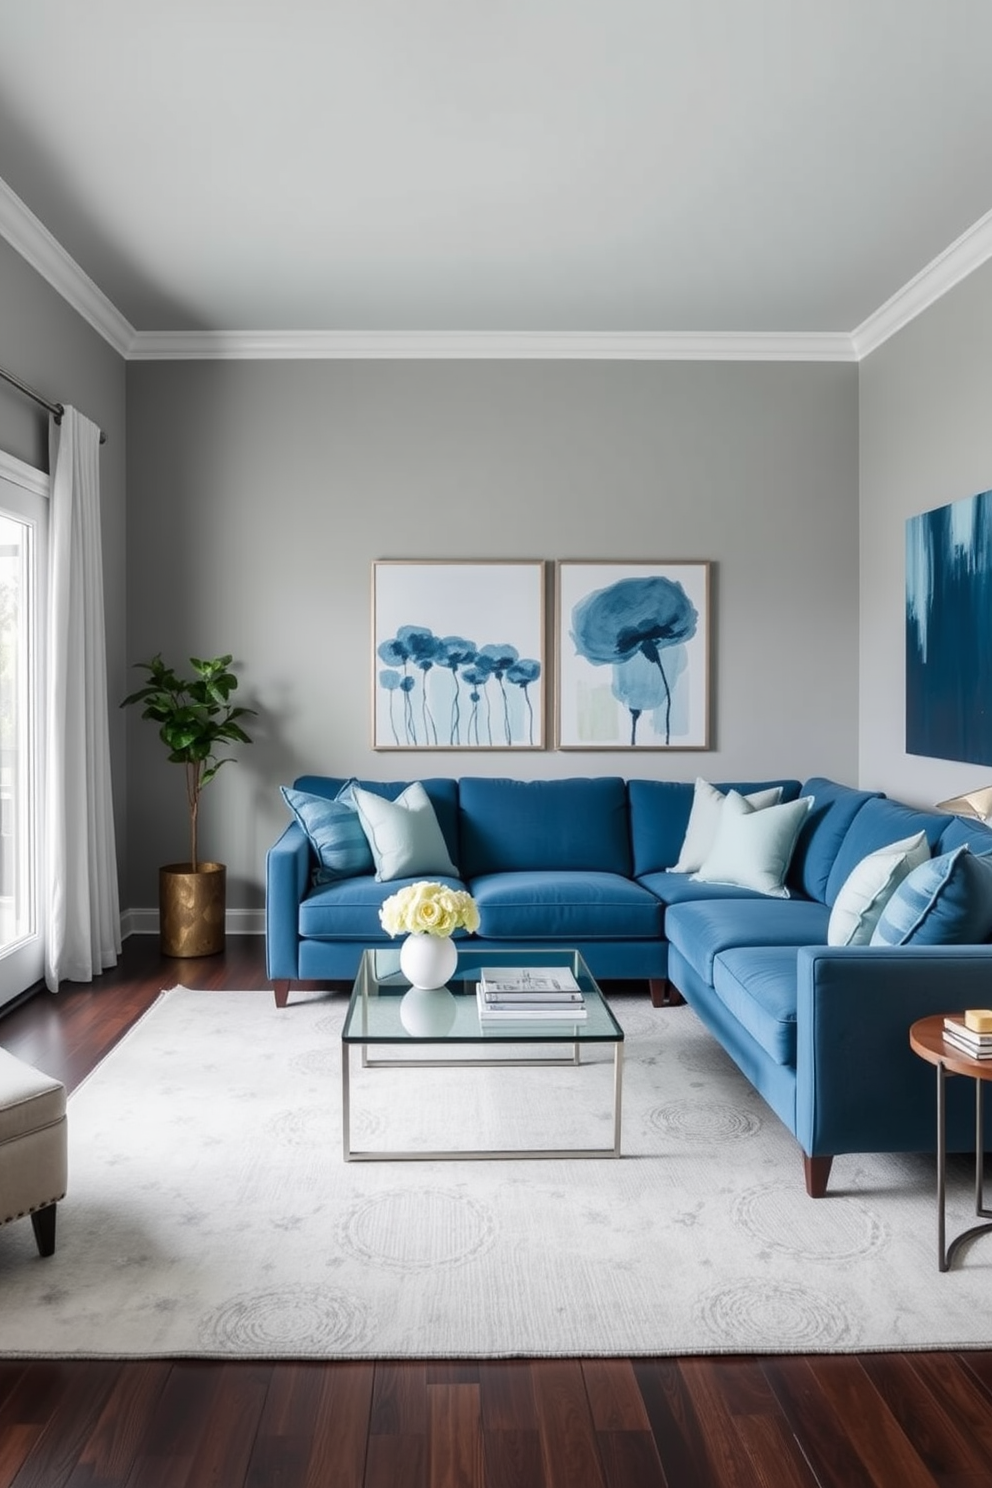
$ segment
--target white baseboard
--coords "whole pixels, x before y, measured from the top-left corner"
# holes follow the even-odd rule
[[[132,908],[121,913],[121,934],[123,939],[131,935],[157,935],[159,931],[159,912],[157,908]],[[227,910],[225,917],[225,933],[229,935],[265,935],[264,909]]]

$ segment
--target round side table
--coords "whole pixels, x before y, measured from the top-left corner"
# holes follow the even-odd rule
[[[909,1042],[915,1054],[937,1067],[937,1153],[938,1267],[941,1272],[947,1272],[958,1247],[980,1234],[992,1231],[992,1222],[978,1224],[959,1234],[947,1247],[945,1241],[946,1129],[945,1086],[947,1073],[966,1076],[975,1081],[975,1215],[992,1221],[992,1210],[985,1208],[983,1188],[983,1148],[984,1144],[983,1103],[984,1082],[992,1080],[992,1059],[979,1060],[958,1049],[943,1037],[945,1014],[940,1013],[919,1020],[910,1027]]]

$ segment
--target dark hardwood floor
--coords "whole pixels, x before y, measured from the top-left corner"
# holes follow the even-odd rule
[[[992,1350],[980,1352],[811,1357],[712,1357],[591,1360],[311,1363],[229,1363],[170,1359],[139,1361],[0,1360],[0,1488],[348,1488],[511,1488],[813,1488],[988,1488],[992,1483]],[[230,940],[224,956],[180,962],[163,959],[153,938],[129,939],[120,965],[89,986],[66,985],[56,998],[41,992],[0,1019],[0,1045],[75,1086],[165,987],[266,988],[263,941],[256,936]]]

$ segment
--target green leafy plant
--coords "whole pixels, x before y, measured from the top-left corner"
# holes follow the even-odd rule
[[[189,657],[195,675],[191,678],[180,677],[157,655],[150,661],[135,664],[149,674],[148,684],[125,698],[120,707],[143,703],[142,717],[159,723],[159,736],[169,752],[169,761],[185,766],[187,798],[189,805],[192,872],[198,872],[197,824],[201,790],[233,756],[216,753],[226,743],[252,743],[238,720],[256,713],[253,709],[232,705],[229,700],[239,683],[231,669],[232,655],[206,660]]]

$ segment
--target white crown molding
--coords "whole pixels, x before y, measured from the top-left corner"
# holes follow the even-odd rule
[[[992,210],[969,228],[854,330],[851,337],[857,361],[862,360],[992,257]]]
[[[514,360],[573,360],[854,361],[852,341],[846,333],[731,333],[381,332],[232,331],[226,332],[137,332],[128,354],[131,360],[321,359]]]
[[[0,477],[36,495],[46,498],[50,496],[50,478],[48,474],[22,461],[0,449]]]
[[[138,332],[15,193],[0,178],[0,235],[126,360],[343,359],[563,360],[794,361],[859,362],[992,257],[992,210],[978,221],[851,332],[771,333],[646,333],[281,331]]]
[[[117,352],[126,357],[135,334],[134,328],[6,183],[0,178],[0,234]]]

